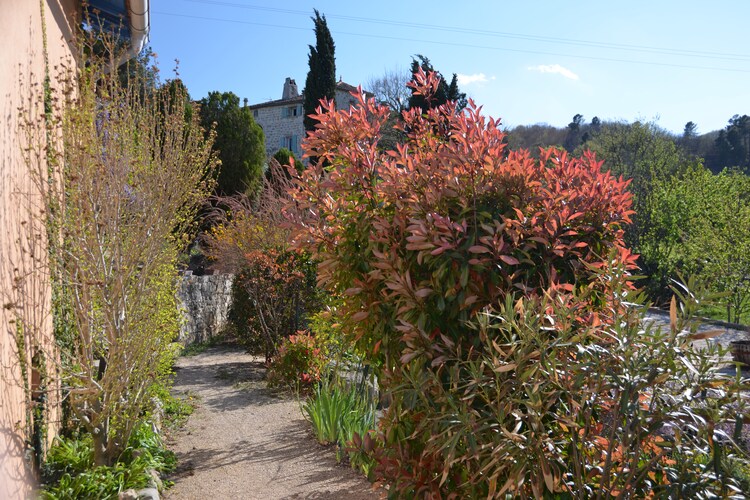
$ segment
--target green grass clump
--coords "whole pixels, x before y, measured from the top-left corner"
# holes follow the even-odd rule
[[[353,442],[361,442],[361,437],[368,435],[375,427],[375,402],[368,398],[365,392],[339,381],[332,381],[327,377],[323,377],[320,383],[315,386],[312,395],[303,405],[303,413],[310,422],[318,442],[323,445],[335,444],[337,448],[337,460],[341,461],[346,452],[351,465],[359,468],[369,477],[375,462],[357,446]]]
[[[179,354],[182,356],[195,356],[204,352],[208,349],[219,345],[228,341],[227,335],[217,335],[205,341],[189,344],[182,347]]]
[[[160,384],[156,384],[150,388],[152,397],[158,398],[161,404],[164,420],[165,427],[172,429],[182,427],[194,410],[197,402],[194,395],[188,394],[184,397],[177,397],[172,394],[167,386]]]

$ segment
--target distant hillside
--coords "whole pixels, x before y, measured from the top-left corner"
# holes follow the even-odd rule
[[[712,131],[699,135],[695,133],[696,125],[690,122],[686,125],[684,133],[680,135],[664,130],[654,123],[648,125],[661,136],[670,138],[686,155],[703,159],[704,165],[715,173],[727,167],[737,167],[746,172],[750,171],[750,118],[746,115],[734,115],[725,129]],[[571,152],[585,148],[601,131],[617,127],[627,127],[633,124],[622,121],[602,121],[595,116],[590,122],[586,122],[582,115],[576,115],[567,127],[557,127],[544,123],[529,125],[520,125],[506,130],[508,144],[511,149],[527,149],[535,155],[540,147],[544,148],[554,146],[563,148]]]

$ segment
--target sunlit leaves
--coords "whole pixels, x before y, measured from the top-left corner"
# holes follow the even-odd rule
[[[434,326],[453,337],[461,337],[462,322],[508,293],[537,294],[550,287],[562,291],[586,281],[592,265],[602,267],[601,256],[622,245],[622,230],[631,214],[627,182],[601,171],[601,163],[591,154],[577,158],[550,148],[536,160],[525,152],[507,151],[497,120],[485,118],[472,102],[463,113],[456,113],[452,102],[426,111],[405,111],[402,128],[407,140],[390,151],[379,147],[380,130],[388,117],[388,109],[358,95],[359,106],[337,112],[332,103],[325,103],[317,116],[321,126],[306,140],[306,148],[325,161],[303,173],[294,192],[296,210],[301,208],[299,244],[312,251],[323,263],[319,269],[321,282],[346,295],[346,309],[353,316],[349,327],[365,345],[373,345],[383,335],[395,336],[393,312],[415,326],[416,338],[425,337]],[[428,96],[437,84],[434,75],[416,74],[415,91]],[[632,265],[632,257],[620,251],[614,255]],[[388,342],[389,347],[401,349],[398,342]]]
[[[642,336],[638,321],[623,307],[636,257],[623,245],[623,229],[632,215],[628,182],[605,171],[592,153],[574,157],[555,149],[541,151],[537,160],[525,152],[507,151],[498,121],[483,117],[473,102],[460,114],[453,103],[403,114],[404,143],[388,151],[380,147],[379,136],[389,111],[358,94],[359,107],[336,112],[331,102],[323,105],[319,128],[308,136],[306,147],[325,161],[303,173],[291,192],[295,201],[288,206],[297,230],[295,243],[320,259],[320,282],[343,297],[344,327],[371,358],[382,361],[381,385],[392,401],[381,421],[382,447],[377,447],[378,472],[394,495],[409,497],[495,497],[507,494],[522,497],[568,494],[582,498],[623,493],[639,496],[651,491],[643,479],[654,470],[654,483],[665,484],[668,448],[654,435],[663,423],[677,417],[653,409],[664,398],[690,418],[705,414],[688,407],[696,395],[678,382],[677,373],[708,388],[708,358],[690,352],[686,337],[657,332]],[[416,91],[427,96],[435,87],[435,75],[415,75]]]

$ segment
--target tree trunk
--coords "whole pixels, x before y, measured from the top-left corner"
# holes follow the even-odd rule
[[[113,466],[117,457],[113,457],[113,452],[111,444],[108,441],[106,429],[98,428],[92,433],[93,442],[94,460],[95,466]]]

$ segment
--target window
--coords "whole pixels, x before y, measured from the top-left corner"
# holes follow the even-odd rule
[[[294,153],[299,154],[300,143],[298,135],[288,135],[281,138],[279,147],[288,149]]]
[[[256,118],[258,117],[258,109],[254,109],[253,112],[253,117]]]
[[[302,116],[303,112],[303,105],[292,106],[286,107],[282,109],[282,117],[286,118],[290,118],[300,116]]]

